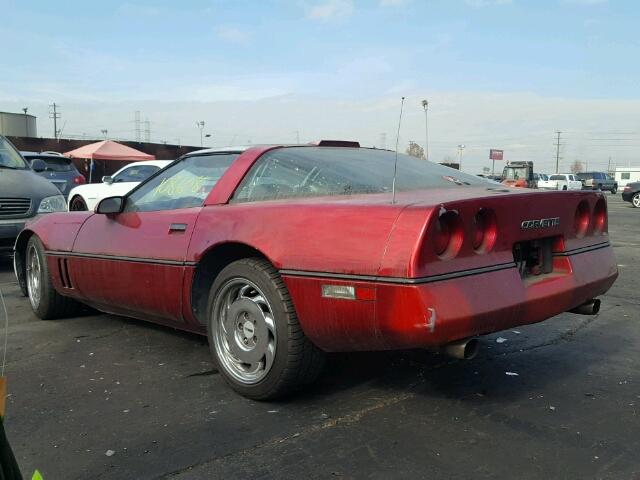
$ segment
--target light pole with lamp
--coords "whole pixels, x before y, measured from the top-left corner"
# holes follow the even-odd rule
[[[205,125],[205,121],[196,121],[196,124],[200,131],[200,138],[201,148],[203,145],[203,130]]]
[[[462,162],[463,152],[466,147],[464,144],[460,144],[457,146],[458,150],[459,170],[462,171]]]
[[[424,99],[421,103],[424,109],[425,115],[425,146],[424,150],[425,158],[428,162],[429,158],[429,154],[428,135],[428,100]]]
[[[25,120],[25,136],[28,137],[29,137],[29,128],[27,112],[28,111],[28,107],[26,107],[21,110],[24,112]]]

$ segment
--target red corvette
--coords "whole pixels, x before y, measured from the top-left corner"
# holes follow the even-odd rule
[[[205,150],[186,155],[153,176],[125,196],[102,199],[94,212],[51,213],[28,225],[16,241],[15,273],[37,316],[45,320],[72,315],[82,303],[113,314],[130,316],[208,335],[211,350],[221,374],[236,391],[255,399],[273,398],[314,380],[323,365],[323,351],[339,351],[432,348],[461,357],[473,356],[476,336],[544,320],[565,311],[597,314],[600,296],[612,286],[618,272],[607,234],[607,203],[601,192],[546,192],[508,189],[462,172],[399,154],[394,182],[395,152],[320,142],[318,146],[260,147],[234,151]]]

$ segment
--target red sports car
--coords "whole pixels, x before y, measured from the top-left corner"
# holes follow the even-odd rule
[[[16,241],[15,273],[37,316],[45,320],[72,315],[82,303],[106,312],[134,317],[208,335],[212,353],[222,375],[237,392],[255,399],[275,398],[314,380],[323,365],[323,352],[423,348],[445,351],[459,357],[473,356],[476,336],[544,320],[565,311],[597,314],[599,299],[617,279],[617,267],[607,233],[607,204],[601,192],[545,192],[507,189],[477,177],[409,156],[337,142],[322,142],[313,146],[273,146],[224,151],[206,150],[185,155],[124,196],[103,199],[93,212],[51,213],[28,225]]]

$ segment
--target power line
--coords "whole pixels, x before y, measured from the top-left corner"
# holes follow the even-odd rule
[[[556,151],[556,173],[559,173],[559,169],[560,151],[560,143],[561,131],[556,131],[557,136]]]

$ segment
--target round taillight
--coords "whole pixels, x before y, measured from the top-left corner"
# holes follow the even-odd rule
[[[606,230],[607,214],[606,204],[604,198],[600,198],[596,203],[594,209],[593,216],[594,234],[602,234]]]
[[[584,237],[587,232],[589,226],[590,220],[590,215],[589,206],[586,200],[582,200],[579,204],[576,210],[574,222],[576,237],[580,238]]]
[[[436,254],[441,258],[446,259],[455,257],[459,251],[464,237],[461,219],[459,215],[453,211],[449,211],[440,215],[436,224],[434,235],[434,249]]]
[[[487,253],[492,249],[495,243],[497,235],[497,228],[495,215],[493,211],[489,209],[480,209],[474,218],[472,245],[476,253]]]

